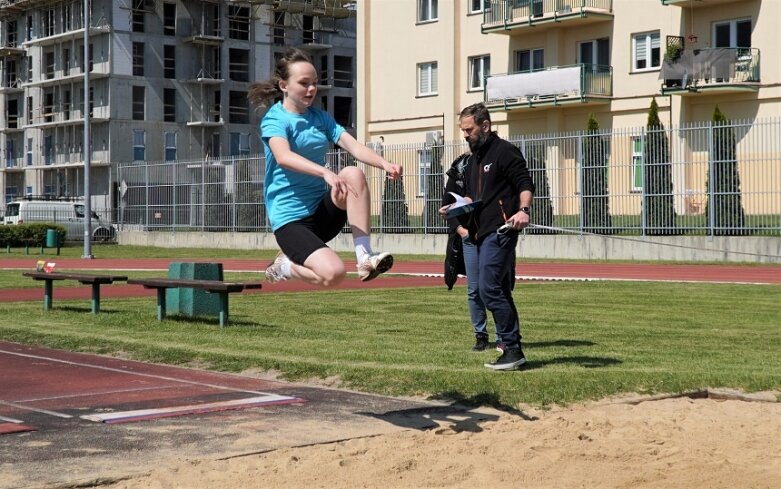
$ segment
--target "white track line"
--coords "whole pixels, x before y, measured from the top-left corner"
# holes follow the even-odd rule
[[[68,419],[73,417],[66,414],[48,410],[40,409],[35,408],[21,404],[0,400],[0,404],[9,406],[28,411],[51,415],[52,416]]]
[[[41,360],[46,360],[59,363],[102,370],[150,378],[206,387],[227,391],[234,392],[248,393],[258,395],[274,395],[269,393],[260,391],[241,389],[208,383],[192,381],[165,376],[129,371],[122,369],[64,360],[36,355],[14,352],[0,349],[0,353],[3,353],[16,356]]]
[[[109,423],[113,421],[128,419],[143,418],[151,416],[161,416],[174,414],[187,413],[193,411],[228,409],[227,408],[274,403],[297,400],[293,397],[277,395],[270,394],[270,395],[241,399],[209,403],[158,408],[109,413],[97,413],[79,416],[83,419],[98,422],[105,422]]]
[[[19,424],[23,423],[23,421],[12,418],[4,417],[5,416],[0,416],[0,421],[11,422],[9,423]]]

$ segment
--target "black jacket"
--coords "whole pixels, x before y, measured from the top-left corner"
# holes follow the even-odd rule
[[[472,155],[466,169],[466,195],[482,202],[470,223],[469,231],[474,241],[478,241],[488,234],[496,231],[511,216],[520,210],[520,193],[525,190],[534,193],[535,189],[524,157],[519,149],[511,143],[491,133],[486,142],[477,152]]]
[[[448,178],[446,182],[445,191],[442,198],[442,206],[451,204],[455,201],[454,197],[449,193],[452,192],[460,196],[464,196],[466,191],[466,169],[471,155],[468,153],[463,153],[453,161],[450,168],[446,173]],[[450,232],[454,232],[460,224],[457,218],[451,218],[447,220]]]

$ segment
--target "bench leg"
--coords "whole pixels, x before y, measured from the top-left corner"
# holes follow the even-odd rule
[[[223,292],[219,294],[220,304],[220,308],[219,321],[220,327],[225,326],[228,322],[229,298],[229,292]]]
[[[166,288],[162,287],[157,287],[157,317],[160,322],[166,317]]]
[[[92,283],[92,297],[91,301],[92,311],[93,314],[97,314],[100,309],[100,284],[96,283]]]
[[[45,279],[44,282],[44,310],[48,311],[52,309],[53,293],[53,280]]]

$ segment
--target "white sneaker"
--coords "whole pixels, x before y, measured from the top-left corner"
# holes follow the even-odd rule
[[[272,263],[266,268],[265,273],[266,281],[271,284],[277,283],[283,281],[288,280],[288,277],[284,275],[283,270],[283,262],[288,259],[280,250]]]
[[[393,266],[393,256],[387,252],[385,252],[372,254],[361,263],[357,265],[359,279],[365,282],[374,279],[382,273],[387,272]]]

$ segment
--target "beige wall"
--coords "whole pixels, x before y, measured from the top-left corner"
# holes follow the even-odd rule
[[[664,5],[658,0],[618,0],[613,2],[614,19],[585,25],[564,22],[514,30],[509,34],[481,34],[482,14],[468,14],[468,0],[439,0],[439,21],[427,24],[416,24],[416,0],[380,0],[361,2],[359,8],[359,96],[358,133],[361,140],[376,141],[383,135],[386,143],[412,143],[425,141],[425,132],[443,130],[445,140],[458,140],[457,113],[463,107],[483,99],[482,91],[467,91],[468,57],[490,54],[492,74],[511,73],[513,52],[519,49],[544,47],[546,67],[576,63],[578,41],[609,36],[613,74],[613,98],[606,104],[545,107],[492,113],[494,124],[501,136],[583,130],[589,113],[593,112],[604,129],[645,126],[651,98],[655,97],[660,108],[660,117],[665,125],[710,119],[716,103],[731,119],[781,116],[781,45],[778,22],[781,18],[781,0],[741,0],[716,2],[697,8]],[[631,36],[637,33],[659,30],[663,55],[665,36],[697,34],[697,47],[710,47],[714,21],[753,17],[752,45],[761,51],[762,87],[756,92],[662,96],[659,70],[631,73]],[[428,61],[439,62],[439,95],[431,97],[417,97],[417,63]]]

